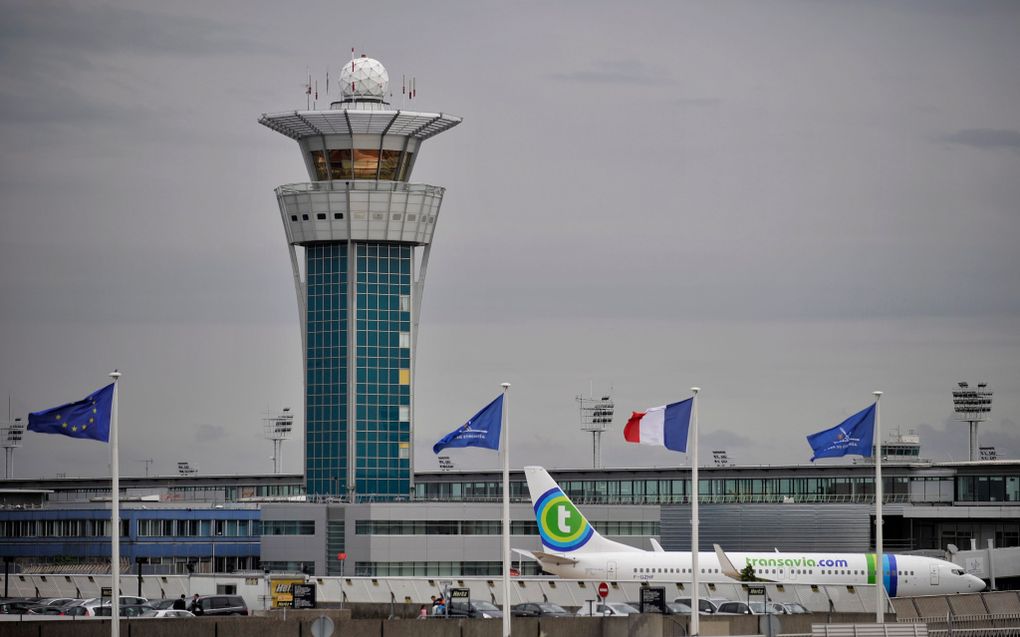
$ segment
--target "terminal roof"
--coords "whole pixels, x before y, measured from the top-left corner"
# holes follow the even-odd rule
[[[427,113],[397,110],[374,110],[346,109],[342,110],[326,110],[296,111],[272,114],[263,114],[258,123],[296,140],[314,136],[327,135],[384,134],[410,137],[423,140],[445,131],[461,122],[463,118],[445,113]]]

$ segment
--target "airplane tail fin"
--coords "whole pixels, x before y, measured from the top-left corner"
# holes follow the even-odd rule
[[[531,466],[524,469],[542,543],[544,548],[551,552],[562,554],[589,552],[639,552],[641,549],[603,538],[579,511],[543,467]]]

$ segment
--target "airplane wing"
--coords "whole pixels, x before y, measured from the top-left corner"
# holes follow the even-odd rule
[[[726,575],[734,579],[739,580],[741,579],[740,571],[738,571],[721,547],[717,544],[713,544],[714,550],[718,559],[722,572]],[[775,580],[771,580],[761,577],[756,574],[755,576],[758,580],[771,582]]]
[[[660,543],[654,538],[648,538],[651,544],[654,552],[664,552],[664,550]]]
[[[541,563],[544,562],[556,565],[569,565],[576,564],[578,560],[569,557],[538,551],[529,551],[515,548],[511,550],[518,554],[532,559]]]

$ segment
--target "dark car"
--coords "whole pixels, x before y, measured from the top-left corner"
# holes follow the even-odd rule
[[[163,598],[165,599],[151,600],[147,603],[153,608],[157,610],[171,609],[173,605],[177,600],[173,598]]]
[[[188,610],[199,616],[248,615],[249,611],[243,598],[236,595],[209,595],[199,597],[197,601],[189,604]]]
[[[39,605],[33,600],[26,600],[7,600],[0,603],[0,614],[25,614],[29,609]]]
[[[557,604],[545,602],[546,603],[524,603],[515,605],[511,607],[512,616],[517,617],[530,617],[557,616],[570,617],[574,615]]]
[[[480,618],[502,618],[502,613],[498,607],[488,601],[480,600],[470,600],[467,602],[451,602],[447,607],[446,613],[448,617],[457,617]]]

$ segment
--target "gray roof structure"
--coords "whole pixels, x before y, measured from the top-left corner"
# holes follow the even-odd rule
[[[397,110],[375,110],[350,108],[341,110],[326,110],[296,111],[272,114],[262,114],[258,123],[295,140],[324,135],[354,135],[361,134],[406,136],[420,140],[424,140],[452,128],[463,121],[460,117],[442,113],[427,113]]]

